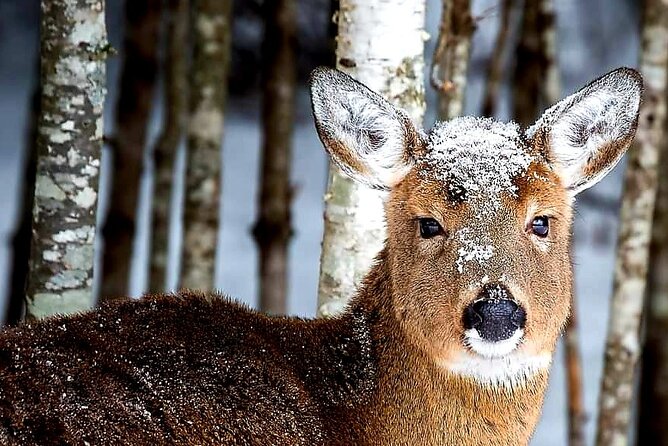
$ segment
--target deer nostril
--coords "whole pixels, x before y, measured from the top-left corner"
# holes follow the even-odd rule
[[[518,329],[522,329],[525,327],[526,321],[526,314],[525,310],[521,307],[518,307],[516,311],[512,314],[511,319],[511,323],[517,327]]]
[[[475,303],[474,305],[470,305],[465,309],[464,314],[464,321],[463,319],[465,329],[469,329],[474,328],[481,324],[483,320],[482,316],[477,312],[475,308]]]

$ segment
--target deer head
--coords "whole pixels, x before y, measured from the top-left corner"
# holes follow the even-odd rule
[[[605,75],[552,107],[526,132],[514,123],[503,123],[487,118],[462,117],[438,124],[426,135],[404,112],[347,75],[332,69],[317,69],[311,79],[312,102],[318,134],[334,162],[353,179],[386,192],[387,249],[391,274],[392,309],[407,337],[441,368],[456,376],[468,376],[483,384],[513,384],[547,367],[570,308],[572,271],[569,247],[574,195],[595,184],[616,165],[634,137],[643,83],[637,71],[622,68]]]

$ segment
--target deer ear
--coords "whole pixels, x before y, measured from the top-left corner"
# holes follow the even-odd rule
[[[574,195],[596,184],[615,166],[631,143],[634,137],[638,121],[639,108],[643,89],[641,76],[637,71],[627,68],[619,68],[597,79],[576,93],[562,100],[546,111],[543,115],[526,133],[529,138],[542,139],[542,144],[546,149],[546,156],[560,176],[565,186]]]
[[[352,179],[375,188],[388,190],[398,183],[408,172],[414,163],[414,156],[424,149],[424,135],[413,124],[406,113],[396,108],[379,95],[349,76],[337,70],[325,68],[318,68],[312,73],[310,85],[312,105],[317,131],[322,142],[334,162]]]

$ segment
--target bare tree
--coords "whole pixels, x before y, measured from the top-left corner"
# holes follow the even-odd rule
[[[263,131],[262,172],[259,202],[259,214],[252,233],[259,247],[260,295],[260,310],[275,314],[284,314],[286,310],[288,282],[288,245],[291,234],[290,208],[291,202],[290,166],[295,102],[296,63],[295,50],[296,6],[294,0],[278,0],[265,3],[265,31],[263,53]]]
[[[668,176],[664,175],[659,176],[658,192],[652,228],[652,238],[650,246],[650,262],[647,289],[645,340],[642,355],[642,373],[637,435],[637,444],[668,444],[668,364],[668,273],[668,201]],[[660,148],[660,172],[668,172],[668,146],[666,142],[667,130],[664,123],[664,132]]]
[[[499,91],[503,77],[504,69],[505,50],[509,36],[511,14],[513,7],[513,0],[502,0],[501,5],[501,12],[499,24],[499,28],[487,70],[487,78],[483,100],[482,111],[482,116],[494,116],[497,106]]]
[[[564,334],[564,358],[566,373],[567,401],[568,401],[568,442],[569,446],[585,446],[585,427],[586,417],[584,403],[584,395],[581,356],[579,341],[578,321],[575,294],[573,294],[573,298],[571,304],[571,313]]]
[[[529,126],[536,120],[540,103],[541,84],[543,80],[545,61],[545,49],[543,45],[540,20],[540,9],[541,1],[535,0],[529,0],[524,2],[521,31],[516,50],[516,61],[513,76],[513,111],[514,119],[523,126]]]
[[[110,139],[113,162],[108,210],[102,231],[104,239],[104,249],[102,279],[100,297],[102,301],[122,298],[127,295],[133,243],[137,216],[137,208],[140,180],[142,171],[147,129],[151,112],[157,69],[157,45],[160,23],[161,0],[127,0],[125,4],[126,27],[122,53],[123,55],[119,97],[116,107],[116,125],[114,137]]]
[[[433,56],[431,71],[431,83],[439,94],[439,102],[438,113],[439,119],[444,120],[461,115],[464,107],[464,97],[471,45],[471,38],[475,27],[471,13],[470,0],[443,0],[441,20],[438,39]]]
[[[43,0],[41,6],[41,82],[42,88],[37,139],[37,161],[33,213],[32,238],[27,294],[26,317],[38,318],[57,313],[67,313],[87,309],[92,303],[93,258],[100,158],[103,130],[102,114],[105,95],[105,63],[108,52],[104,15],[105,3],[100,0]]]
[[[228,63],[230,54],[231,0],[193,0],[194,8],[192,20],[193,58],[190,86],[190,106],[187,145],[187,163],[184,220],[184,234],[181,285],[187,288],[212,289],[214,284],[215,255],[219,223],[219,211],[221,155],[224,109],[227,86]]]
[[[421,124],[425,110],[423,72],[424,23],[425,5],[424,0],[406,0],[388,3],[382,0],[341,0],[338,13],[337,66],[404,109],[415,122]],[[325,198],[325,225],[323,239],[318,301],[318,314],[326,316],[335,314],[342,310],[369,268],[374,257],[380,250],[385,237],[382,200],[378,192],[352,182],[332,164],[329,173],[329,183]]]
[[[183,138],[187,111],[187,95],[189,8],[189,0],[168,0],[164,15],[167,21],[164,69],[165,76],[164,87],[165,109],[161,134],[153,151],[154,175],[154,187],[152,207],[152,221],[149,290],[153,292],[163,291],[166,287],[169,246],[170,217],[174,162],[177,149]]]
[[[657,184],[657,169],[660,149],[666,137],[665,128],[668,63],[668,47],[662,37],[668,33],[668,4],[660,0],[645,0],[644,6],[640,68],[645,80],[645,100],[640,117],[635,144],[630,153],[625,179],[625,187],[622,199],[621,218],[614,283],[605,353],[605,362],[599,402],[599,414],[597,430],[597,442],[599,446],[614,444],[626,444],[631,419],[634,382],[634,374],[640,353],[639,335],[648,266],[648,256]]]

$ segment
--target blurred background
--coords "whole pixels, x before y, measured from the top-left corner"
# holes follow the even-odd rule
[[[216,262],[215,288],[255,307],[258,291],[257,251],[252,232],[257,212],[261,141],[261,77],[263,25],[261,0],[235,0],[233,8],[232,48],[223,132],[221,222]],[[293,234],[289,249],[288,314],[311,317],[316,313],[320,249],[323,227],[323,197],[327,181],[328,162],[314,129],[306,85],[307,74],[318,65],[331,65],[334,59],[331,26],[332,4],[327,0],[297,0],[297,47],[298,81],[291,178],[293,186],[292,217]],[[40,3],[36,0],[0,0],[0,177],[3,183],[0,192],[0,308],[6,308],[10,280],[11,246],[21,205],[26,155],[30,142],[31,103],[38,81]],[[583,365],[587,441],[592,443],[612,279],[623,164],[594,188],[584,193],[577,205],[574,244],[577,298]],[[557,58],[563,96],[616,66],[638,66],[640,7],[632,0],[562,0],[554,3],[557,32]],[[480,115],[487,68],[499,27],[501,6],[499,0],[474,0],[471,5],[476,22],[463,113]],[[532,445],[563,445],[567,443],[567,418],[561,346],[553,368],[543,416]],[[137,297],[147,290],[148,251],[152,164],[149,155],[145,155],[131,268],[130,293]],[[109,57],[104,134],[114,135],[121,54]],[[107,0],[107,25],[111,46],[121,53],[125,25],[123,0]],[[180,220],[179,206],[173,206],[168,284],[174,287],[179,268]],[[426,41],[425,58],[432,57],[441,13],[441,1],[428,0],[426,29],[431,38]],[[158,86],[150,117],[146,146],[152,146],[159,133],[164,107]],[[511,119],[511,85],[502,83],[496,115],[501,120]],[[98,219],[103,218],[108,201],[105,195],[108,174],[104,167],[110,156],[104,149]],[[424,127],[429,128],[435,120],[436,92],[427,85],[428,110]],[[175,175],[174,197],[177,203],[183,201],[182,175]],[[510,79],[514,63],[511,50],[504,65],[504,79]],[[184,149],[180,146],[176,158],[175,172],[184,172]],[[520,15],[523,2],[515,2],[511,14]],[[157,85],[165,80],[159,73]],[[509,31],[517,33],[517,25]]]

